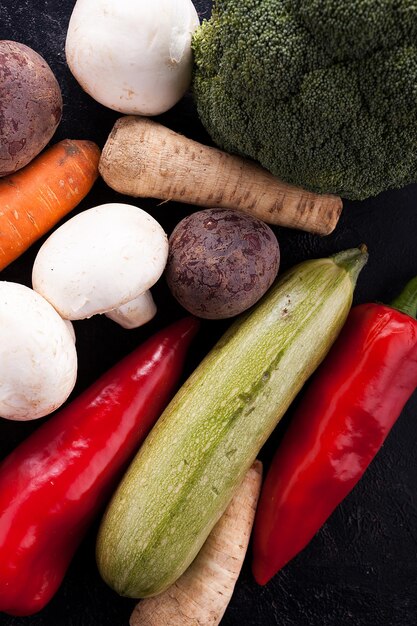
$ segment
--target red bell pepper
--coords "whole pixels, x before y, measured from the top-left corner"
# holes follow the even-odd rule
[[[43,425],[8,456],[0,465],[0,610],[18,616],[30,615],[42,609],[53,596],[61,582],[73,555],[90,524],[108,498],[123,470],[175,391],[189,344],[198,327],[197,319],[187,318],[172,325],[156,334],[106,373],[71,403]]]
[[[417,307],[417,279],[413,279],[391,307],[378,304],[363,304],[352,309],[343,330],[301,401],[271,465],[263,487],[254,527],[253,573],[258,584],[266,584],[273,575],[304,548],[338,505],[354,487],[380,448],[407,401],[417,386],[417,322],[414,318]]]

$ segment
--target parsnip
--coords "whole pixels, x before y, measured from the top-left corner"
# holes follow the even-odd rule
[[[244,560],[251,532],[261,484],[262,466],[261,461],[256,461],[246,475],[242,483],[222,517],[212,531],[197,557],[188,569],[173,585],[160,595],[145,599],[137,605],[130,619],[130,626],[215,626],[219,624],[229,603]]]
[[[318,195],[280,181],[255,163],[188,139],[147,118],[126,116],[117,121],[105,145],[100,162],[99,170],[106,183],[118,192],[137,197],[148,197],[182,202],[205,207],[217,207],[241,210],[268,223],[294,228],[325,235],[333,231],[338,221],[342,208],[342,199],[332,195]]]

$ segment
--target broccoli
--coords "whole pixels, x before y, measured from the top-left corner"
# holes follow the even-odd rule
[[[363,199],[393,187],[400,187],[417,180],[417,0],[245,0],[217,0],[210,20],[204,22],[192,38],[195,60],[193,87],[199,116],[215,143],[226,150],[253,158],[277,176],[291,183],[322,193],[332,192],[351,199]]]

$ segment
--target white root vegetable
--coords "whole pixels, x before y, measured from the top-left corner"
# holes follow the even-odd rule
[[[200,23],[192,0],[77,0],[70,20],[66,42],[66,58],[71,71],[85,91],[103,105],[120,112],[145,115],[156,115],[168,110],[183,96],[191,81],[192,65],[191,36]]]
[[[329,234],[336,226],[342,210],[342,199],[336,196],[312,193],[279,180],[266,170],[251,161],[193,141],[147,118],[125,116],[116,122],[103,149],[99,165],[99,170],[106,183],[118,192],[136,197],[144,197],[176,201],[209,208],[217,207],[240,210],[268,223],[299,229],[323,235]]]
[[[135,608],[130,619],[130,626],[215,626],[219,624],[229,603],[246,554],[260,490],[262,474],[262,464],[257,460],[247,473],[243,482],[223,515],[210,534],[199,554],[189,568],[173,585],[160,595],[143,600]]]

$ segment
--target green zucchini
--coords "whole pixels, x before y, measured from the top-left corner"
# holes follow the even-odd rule
[[[159,594],[174,582],[193,560],[213,527],[223,512],[261,448],[305,382],[325,356],[341,329],[351,306],[356,279],[367,258],[366,250],[354,248],[329,258],[304,262],[283,275],[256,307],[235,322],[194,372],[169,405],[136,456],[107,509],[100,528],[97,545],[97,562],[103,579],[121,595],[138,598]]]

